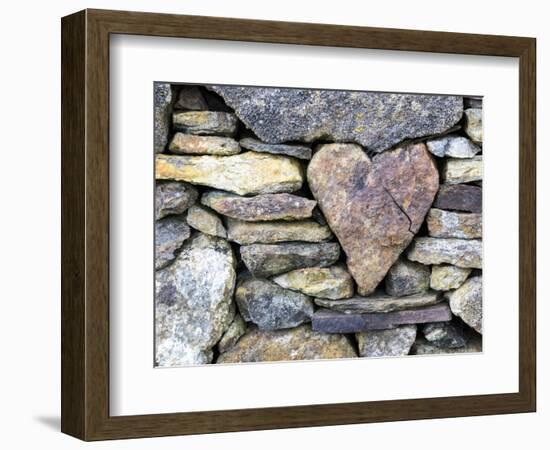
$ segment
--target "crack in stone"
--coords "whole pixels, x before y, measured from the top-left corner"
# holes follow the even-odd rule
[[[402,207],[396,200],[388,189],[384,186],[383,187],[384,189],[386,193],[387,193],[394,203],[402,213],[407,219],[409,223],[409,227],[408,228],[410,233],[415,234],[415,233],[412,229],[412,221],[406,212]]]

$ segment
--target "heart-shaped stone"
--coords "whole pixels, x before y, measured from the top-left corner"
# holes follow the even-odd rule
[[[434,162],[423,143],[396,148],[378,155],[371,160],[359,145],[352,144],[326,144],[319,147],[308,166],[307,175],[310,188],[330,226],[347,256],[348,269],[357,283],[360,296],[372,293],[402,252],[409,244],[421,225],[439,187],[439,175]]]

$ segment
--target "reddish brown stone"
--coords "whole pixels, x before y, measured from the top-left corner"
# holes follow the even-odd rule
[[[353,333],[374,330],[390,329],[399,325],[440,322],[448,322],[453,318],[449,307],[447,303],[440,303],[440,304],[413,309],[383,313],[372,313],[368,314],[350,313],[348,314],[327,309],[320,309],[315,312],[312,318],[312,330],[327,333]]]
[[[434,203],[434,207],[447,210],[456,210],[477,213],[482,213],[482,188],[475,186],[462,184],[448,185],[441,185],[438,192]]]
[[[328,144],[320,147],[308,167],[308,183],[328,223],[340,242],[347,256],[347,264],[350,272],[358,284],[359,295],[367,295],[373,291],[402,252],[408,245],[424,220],[439,186],[439,176],[433,160],[422,143],[398,148],[378,155],[371,161],[360,146],[352,144]]]

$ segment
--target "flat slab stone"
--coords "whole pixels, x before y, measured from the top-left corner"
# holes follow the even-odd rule
[[[463,97],[407,94],[396,94],[333,90],[247,87],[235,86],[210,86],[209,88],[221,95],[229,106],[233,108],[238,116],[262,141],[270,143],[280,143],[293,141],[310,142],[318,140],[348,142],[355,142],[375,152],[380,152],[392,147],[405,139],[442,133],[452,127],[461,119],[463,112]]]
[[[450,238],[475,239],[482,237],[482,214],[453,212],[432,208],[428,213],[426,221],[428,228],[428,234],[433,237]]]
[[[211,191],[204,194],[201,198],[201,203],[213,209],[219,213],[238,220],[251,221],[292,220],[296,220],[308,218],[312,216],[312,212],[317,203],[313,200],[302,197],[296,195],[283,193],[279,194],[262,194],[251,197],[244,197],[222,191]]]
[[[310,297],[301,293],[283,288],[269,280],[254,278],[248,278],[239,282],[235,292],[235,299],[242,317],[245,321],[255,323],[262,330],[275,330],[295,327],[305,322],[309,322],[314,311],[314,307]]]
[[[252,328],[238,340],[237,344],[218,358],[217,363],[243,363],[277,361],[334,359],[345,358],[356,358],[357,354],[346,336],[335,334],[318,333],[311,330],[310,325],[304,325],[290,329],[271,331],[261,331],[256,328]]]
[[[156,155],[156,179],[166,179],[186,181],[195,184],[208,186],[232,192],[241,195],[290,192],[300,189],[303,182],[303,173],[299,162],[295,159],[287,157],[253,152],[247,152],[231,156],[186,156]]]
[[[455,210],[476,213],[482,213],[482,187],[462,184],[445,184],[440,186],[439,190],[436,196],[433,206],[440,209],[449,210]]]
[[[312,330],[327,333],[354,333],[372,330],[377,330],[390,329],[399,325],[424,323],[433,322],[446,322],[451,320],[452,316],[449,306],[445,303],[441,303],[436,305],[422,308],[384,313],[361,314],[357,313],[346,314],[328,309],[320,309],[315,312],[312,319]]]
[[[208,136],[202,136],[180,133],[176,133],[169,144],[168,149],[171,153],[180,154],[194,154],[199,155],[203,154],[227,156],[237,154],[241,151],[239,144],[233,139],[228,137]]]
[[[203,111],[189,111],[185,112],[177,112],[173,114],[173,123],[174,129],[188,134],[205,135],[220,135],[232,137],[236,134],[238,127],[238,122],[237,118],[234,114],[225,112]]]
[[[482,156],[477,156],[467,159],[448,158],[444,162],[442,172],[442,182],[449,184],[454,184],[467,183],[482,180],[483,176],[483,160]]]
[[[295,157],[300,159],[307,160],[311,159],[312,152],[311,148],[303,145],[281,144],[270,144],[251,138],[245,138],[240,140],[241,147],[258,152],[265,152],[275,154],[282,154]]]
[[[331,230],[328,226],[323,226],[312,220],[288,221],[279,221],[249,222],[228,218],[226,222],[228,235],[228,239],[243,245],[258,243],[267,243],[265,244],[293,241],[316,242],[325,241],[333,237]]]
[[[348,269],[357,283],[359,295],[367,295],[373,292],[402,252],[409,244],[421,225],[439,187],[438,172],[433,160],[423,143],[394,149],[378,155],[371,161],[361,148],[354,144],[327,144],[321,146],[312,159],[307,170],[309,186],[323,214],[346,254]]]
[[[437,304],[444,299],[437,292],[429,291],[424,293],[398,297],[394,296],[390,296],[382,293],[378,294],[372,294],[367,297],[360,297],[358,296],[347,299],[339,300],[332,300],[319,298],[315,298],[315,303],[319,306],[331,309],[337,311],[350,314],[355,313],[382,313],[426,306]]]
[[[252,275],[258,277],[267,277],[302,268],[315,266],[324,267],[332,265],[339,259],[340,253],[340,246],[336,243],[301,243],[266,244],[256,244],[241,246],[240,251],[242,259],[247,268]]]
[[[482,268],[482,253],[483,249],[481,240],[473,239],[440,238],[426,237],[417,237],[413,242],[407,253],[408,259],[428,265],[445,263],[465,268]]]

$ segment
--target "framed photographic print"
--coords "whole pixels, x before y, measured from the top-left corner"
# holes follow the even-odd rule
[[[62,18],[62,431],[85,440],[94,440],[405,420],[535,411],[536,401],[535,278],[535,39],[527,38],[96,10],[87,10]]]

